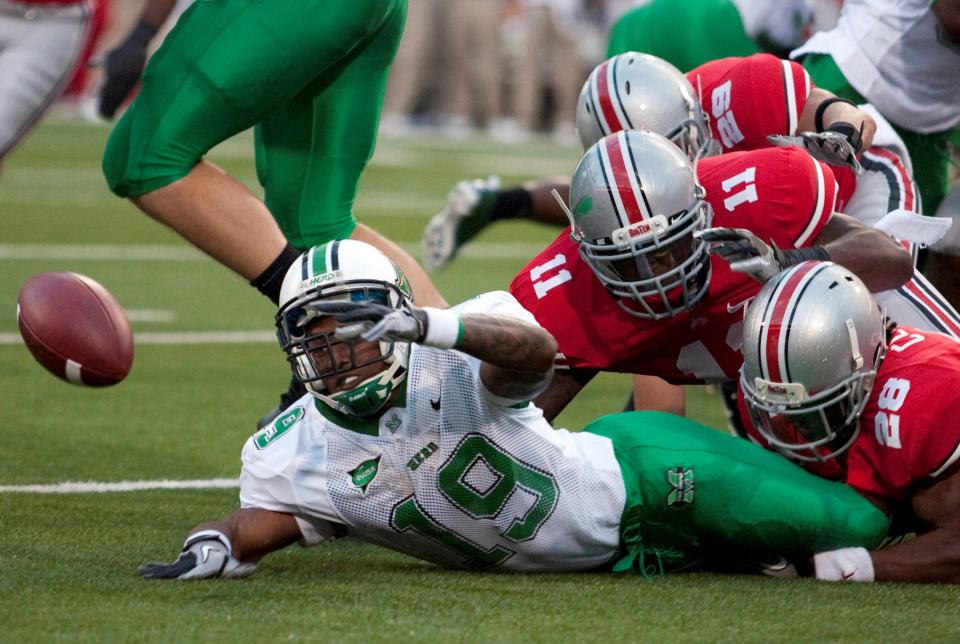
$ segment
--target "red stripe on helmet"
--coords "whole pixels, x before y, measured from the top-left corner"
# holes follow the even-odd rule
[[[818,266],[817,262],[808,261],[798,265],[786,276],[785,281],[776,298],[767,323],[767,332],[764,350],[766,358],[768,380],[775,382],[784,382],[784,375],[786,371],[786,365],[781,364],[779,347],[786,341],[786,335],[789,331],[789,325],[784,321],[789,312],[788,306],[808,274]]]
[[[608,136],[603,140],[606,154],[611,169],[610,188],[620,197],[614,199],[622,205],[621,215],[625,215],[626,219],[625,225],[631,223],[635,223],[645,219],[644,209],[639,201],[631,180],[632,168],[625,163],[624,156],[630,154],[626,149],[628,142],[626,134],[622,132],[614,136]]]
[[[598,67],[594,73],[596,74],[596,86],[597,90],[596,95],[596,108],[600,110],[606,123],[609,133],[617,132],[623,129],[622,125],[612,102],[613,98],[611,94],[610,84],[608,78],[608,72],[611,62],[607,60]]]

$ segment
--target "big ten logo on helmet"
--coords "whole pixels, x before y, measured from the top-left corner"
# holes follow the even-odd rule
[[[339,280],[343,279],[343,273],[341,270],[337,270],[316,275],[307,282],[307,286],[315,286],[322,283]]]
[[[730,108],[731,98],[732,82],[729,80],[714,89],[711,95],[711,112],[716,121],[717,130],[725,148],[729,149],[745,139],[736,122],[733,113]]]

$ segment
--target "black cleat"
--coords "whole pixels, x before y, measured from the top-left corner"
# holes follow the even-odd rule
[[[280,395],[280,401],[277,406],[259,419],[257,423],[257,430],[261,429],[272,422],[278,416],[306,393],[305,386],[294,378],[292,378],[288,389]]]

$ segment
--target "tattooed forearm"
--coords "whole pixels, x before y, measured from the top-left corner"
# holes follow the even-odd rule
[[[515,371],[539,374],[545,373],[551,369],[557,350],[557,343],[549,332],[540,327],[532,325],[511,317],[479,314],[467,314],[461,317],[464,328],[463,336],[457,348],[491,365]]]

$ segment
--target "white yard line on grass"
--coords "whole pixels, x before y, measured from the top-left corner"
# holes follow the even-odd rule
[[[99,482],[94,481],[78,482],[65,482],[53,484],[15,485],[0,485],[0,493],[29,493],[52,494],[121,492],[152,490],[191,489],[226,489],[239,487],[239,479],[215,478],[213,479],[181,480],[171,480]]]

